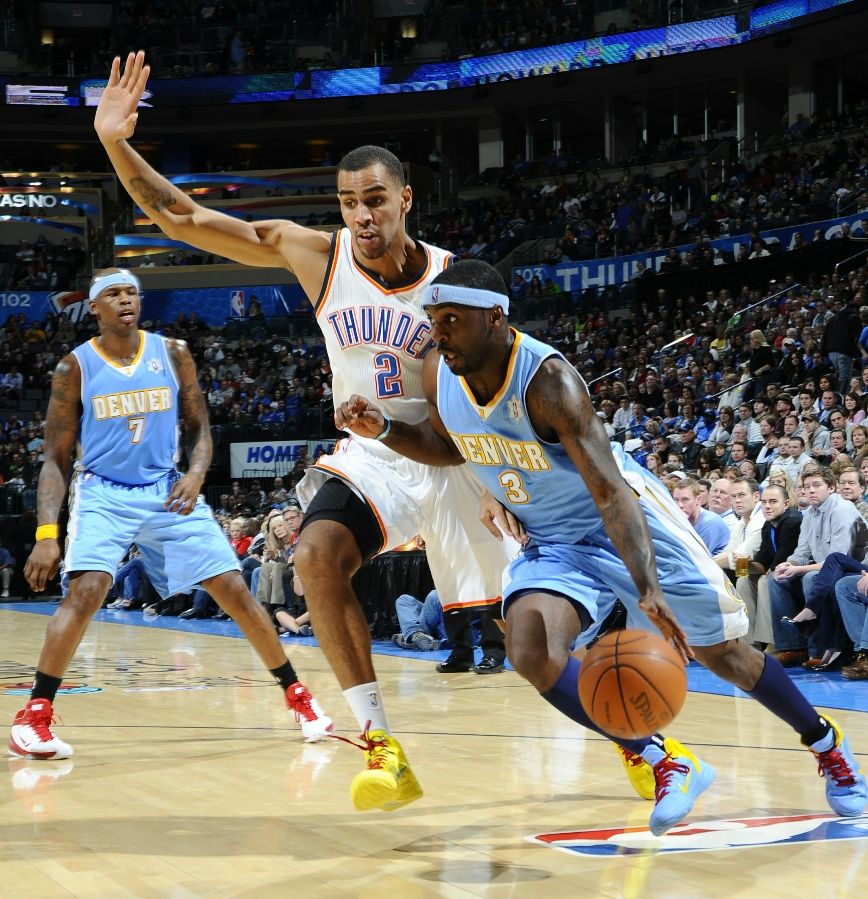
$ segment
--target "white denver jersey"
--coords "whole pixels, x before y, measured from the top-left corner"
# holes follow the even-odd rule
[[[432,350],[431,327],[421,305],[421,290],[455,258],[447,251],[416,241],[427,257],[427,263],[415,282],[391,289],[355,260],[349,228],[343,228],[334,236],[322,292],[315,305],[315,313],[323,335],[333,374],[333,398],[336,406],[355,393],[368,398],[388,417],[413,423],[424,420],[428,413],[422,385],[422,360]]]

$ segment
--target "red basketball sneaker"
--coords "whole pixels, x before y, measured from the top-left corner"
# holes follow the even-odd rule
[[[52,703],[43,697],[29,700],[24,709],[16,714],[11,728],[8,749],[10,755],[32,759],[63,759],[73,755],[73,749],[54,734],[51,729],[53,714]]]
[[[286,689],[286,700],[288,708],[294,715],[300,725],[305,742],[315,742],[329,735],[333,729],[333,722],[322,710],[307,688],[299,682],[295,682]]]

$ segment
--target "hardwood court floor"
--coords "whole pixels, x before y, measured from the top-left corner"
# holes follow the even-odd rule
[[[692,693],[671,731],[718,768],[718,780],[695,809],[681,835],[656,842],[642,833],[651,806],[633,795],[614,750],[560,716],[515,675],[438,675],[429,659],[377,658],[378,673],[387,690],[392,721],[427,795],[393,815],[353,812],[347,785],[361,765],[363,753],[337,741],[304,746],[273,685],[244,640],[94,621],[65,681],[81,691],[59,697],[55,707],[65,722],[59,733],[77,750],[72,760],[40,763],[11,758],[0,784],[0,896],[40,897],[484,897],[693,897],[849,896],[868,886],[866,839],[830,840],[842,825],[805,823],[796,816],[830,814],[811,757],[773,717],[748,699]],[[6,724],[25,700],[13,685],[26,689],[48,619],[41,615],[1,610],[0,713]],[[534,834],[639,827],[626,842],[655,845],[660,851],[585,855],[526,840]],[[345,736],[354,735],[354,725],[318,648],[289,647],[296,666]],[[865,761],[868,750],[868,684],[856,683],[850,709],[835,713]],[[733,820],[787,815],[795,820],[756,828]],[[717,850],[724,839],[766,843],[730,851]],[[854,820],[848,836],[868,836],[868,817]],[[667,848],[683,844],[712,846],[712,851],[672,853]],[[787,832],[813,840],[769,845]]]

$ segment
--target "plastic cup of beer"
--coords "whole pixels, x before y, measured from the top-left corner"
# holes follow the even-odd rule
[[[748,576],[749,570],[749,557],[745,555],[735,555],[735,573],[736,577],[744,577]]]

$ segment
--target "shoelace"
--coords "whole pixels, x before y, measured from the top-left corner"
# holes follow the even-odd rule
[[[41,742],[48,742],[55,738],[50,729],[50,725],[59,721],[58,716],[53,712],[53,707],[49,706],[49,708],[42,711],[35,711],[31,708],[28,713],[24,723],[28,724]]]
[[[303,717],[307,722],[317,721],[317,716],[311,705],[312,696],[308,690],[301,688],[296,690],[290,698],[290,702],[297,722]]]
[[[655,789],[655,802],[658,802],[665,796],[669,789],[672,776],[677,773],[684,775],[688,775],[690,770],[687,765],[675,762],[671,756],[667,755],[658,764],[654,766],[654,771],[656,784]]]
[[[371,739],[369,732],[371,722],[367,720],[364,731],[358,737],[363,742],[356,742],[349,738],[333,733],[328,735],[334,739],[339,740],[369,753],[367,768],[372,769],[380,769],[386,767],[385,761],[387,752],[384,739]]]
[[[619,746],[619,748],[625,761],[632,767],[637,767],[645,763],[644,759],[641,755],[633,753]]]
[[[827,775],[832,778],[837,786],[855,786],[855,778],[851,768],[838,748],[831,749],[817,754],[818,768],[818,774],[823,777]]]

